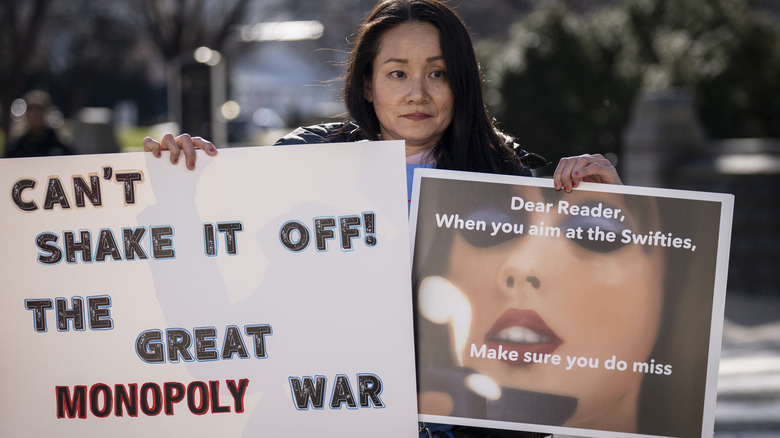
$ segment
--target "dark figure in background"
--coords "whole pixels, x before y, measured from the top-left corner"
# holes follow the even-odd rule
[[[65,155],[73,154],[72,149],[63,143],[59,138],[55,130],[50,127],[47,120],[50,104],[48,95],[41,91],[33,91],[25,94],[26,110],[24,116],[26,125],[24,134],[8,145],[5,156],[7,158]]]

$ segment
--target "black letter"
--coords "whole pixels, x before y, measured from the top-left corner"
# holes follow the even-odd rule
[[[178,353],[181,353],[183,360],[188,361],[194,360],[188,350],[191,344],[191,337],[188,331],[181,329],[168,329],[166,332],[167,336],[168,356],[168,360],[171,362],[178,362]]]
[[[91,188],[88,188],[86,183],[81,176],[73,176],[74,197],[74,201],[77,207],[85,207],[84,195],[86,194],[93,206],[102,206],[99,177],[96,175],[90,175],[90,182]]]
[[[357,407],[355,402],[353,393],[347,376],[341,375],[337,375],[333,388],[331,401],[330,405],[331,409],[340,409],[342,403],[346,403],[348,408],[355,408]]]
[[[79,297],[72,297],[72,309],[67,309],[67,300],[63,298],[57,298],[56,303],[57,319],[58,331],[68,331],[68,320],[73,320],[73,325],[75,330],[85,330],[83,307],[83,300]]]
[[[235,413],[242,413],[244,410],[243,401],[243,397],[247,388],[249,381],[248,379],[240,379],[238,388],[236,388],[235,381],[229,380],[226,382],[229,390],[234,399],[235,403]]]
[[[216,255],[216,247],[215,228],[213,224],[209,223],[203,223],[204,235],[204,242],[205,254],[208,256],[212,256]]]
[[[335,219],[331,217],[326,218],[318,218],[314,219],[314,223],[316,246],[316,251],[327,251],[327,239],[332,239],[334,236],[334,232],[330,228],[335,226]]]
[[[34,322],[34,327],[37,332],[43,332],[47,331],[46,319],[44,310],[53,308],[53,303],[51,299],[41,299],[39,300],[25,300],[25,306],[27,310],[33,310]]]
[[[272,334],[272,330],[270,325],[253,325],[249,326],[245,326],[245,333],[250,336],[254,336],[255,344],[255,356],[259,358],[266,358],[267,354],[265,348],[264,336],[267,334]]]
[[[199,415],[205,414],[209,407],[208,388],[204,381],[192,381],[187,388],[187,403],[192,413]],[[195,389],[199,389],[201,394],[200,401],[200,406],[196,406],[195,391]]]
[[[230,412],[230,406],[223,406],[219,405],[219,381],[209,381],[210,394],[211,398],[211,413],[219,413]]]
[[[36,185],[36,181],[32,179],[21,179],[14,184],[11,191],[11,197],[16,206],[23,211],[34,211],[39,209],[34,201],[30,202],[25,202],[22,198],[23,191],[29,189],[34,189]]]
[[[110,386],[100,383],[99,383],[92,386],[90,390],[90,409],[93,415],[100,418],[106,417],[111,413],[113,400]],[[104,395],[104,399],[105,401],[103,409],[99,409],[99,395],[101,391]]]
[[[122,256],[119,250],[112,230],[108,229],[101,229],[99,239],[96,245],[95,260],[98,261],[104,261],[109,256],[111,256],[113,260],[122,260]]]
[[[308,246],[310,235],[308,228],[300,222],[295,221],[291,221],[284,224],[280,230],[280,239],[283,245],[288,249],[294,252],[298,252],[303,250]],[[295,231],[297,231],[299,235],[297,242],[293,242],[290,235]]]
[[[237,254],[237,246],[235,232],[243,230],[243,225],[239,222],[230,222],[228,223],[221,223],[217,225],[218,231],[225,234],[225,240],[226,250],[228,254],[233,255]]]
[[[49,244],[49,242],[57,242],[59,237],[55,234],[46,232],[40,234],[36,239],[36,243],[39,248],[44,251],[48,251],[50,255],[39,254],[38,261],[43,264],[56,264],[62,260],[62,252],[57,245]]]
[[[311,377],[303,377],[303,384],[299,378],[289,377],[294,403],[298,410],[307,410],[310,399],[313,409],[322,409],[324,404],[324,387],[326,383],[326,377],[318,375],[314,384]]]
[[[45,196],[43,208],[48,210],[53,209],[54,204],[60,204],[61,208],[65,209],[69,209],[70,207],[66,194],[59,179],[55,177],[56,178],[49,178],[47,191]]]
[[[76,252],[81,252],[83,262],[87,263],[92,261],[91,246],[91,232],[87,230],[80,230],[80,236],[81,240],[79,242],[75,242],[75,233],[68,231],[63,233],[65,242],[66,261],[71,264],[76,263]]]
[[[115,414],[118,418],[123,416],[123,406],[127,408],[128,415],[132,417],[136,417],[138,412],[137,391],[137,384],[133,383],[128,384],[130,391],[129,395],[123,384],[115,384],[114,392],[115,392]]]
[[[208,360],[218,360],[219,358],[217,351],[213,350],[216,344],[214,338],[216,335],[216,329],[212,327],[208,327],[204,328],[194,328],[195,348],[195,353],[197,360],[201,361]]]
[[[173,234],[173,228],[170,226],[164,226],[162,227],[151,227],[152,243],[152,254],[155,259],[174,258],[175,256],[175,250],[171,247],[172,243],[172,239],[166,237]]]
[[[379,396],[382,391],[382,386],[381,379],[377,376],[369,374],[358,374],[359,400],[360,407],[369,407],[372,402],[375,407],[385,407]]]
[[[339,218],[340,223],[341,241],[341,246],[343,250],[352,250],[352,238],[359,237],[360,231],[354,227],[360,226],[362,220],[357,216],[348,216]]]
[[[123,238],[125,254],[125,260],[135,260],[135,254],[138,254],[139,259],[144,260],[148,258],[145,252],[140,244],[140,240],[144,237],[146,231],[146,227],[138,227],[132,230],[128,228],[123,229]]]
[[[173,407],[174,403],[177,403],[184,399],[185,395],[185,389],[183,384],[176,382],[168,382],[164,384],[165,400],[165,411],[166,415],[173,415],[174,413]]]
[[[123,173],[117,173],[115,178],[117,182],[124,182],[124,200],[125,204],[135,204],[135,194],[134,190],[135,186],[134,183],[137,181],[143,181],[143,175],[139,172],[127,172]]]
[[[137,353],[142,360],[148,363],[161,363],[165,361],[163,348],[161,344],[162,334],[161,330],[147,330],[138,335],[136,342],[136,349]]]
[[[242,337],[238,328],[234,326],[227,326],[225,337],[223,344],[222,355],[222,359],[231,359],[233,354],[236,353],[242,358],[248,358],[249,356],[244,343]]]
[[[140,393],[141,409],[144,414],[151,416],[157,415],[162,409],[162,396],[160,387],[155,383],[150,382],[142,385]],[[152,401],[153,405],[149,407],[149,397],[147,393],[151,390],[153,394]]]
[[[108,296],[97,296],[95,297],[88,297],[87,299],[89,315],[90,327],[93,330],[109,329],[113,328],[113,322],[110,317],[110,310],[105,308],[111,306],[111,298]]]
[[[70,389],[66,386],[56,386],[57,412],[57,418],[65,418],[67,413],[68,418],[73,418],[78,415],[79,418],[86,418],[86,386],[80,385],[74,387],[74,391],[73,398],[70,397]]]

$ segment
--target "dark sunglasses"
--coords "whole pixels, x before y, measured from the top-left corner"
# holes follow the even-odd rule
[[[518,238],[549,237],[569,240],[586,250],[597,253],[607,253],[615,251],[627,245],[630,240],[623,237],[623,232],[630,228],[618,219],[598,217],[569,215],[556,225],[540,221],[536,223],[531,222],[532,213],[522,210],[511,210],[505,197],[501,202],[492,202],[488,199],[481,199],[474,199],[473,205],[461,207],[462,214],[448,216],[445,223],[439,225],[440,229],[444,224],[447,228],[456,229],[470,245],[479,248],[489,248],[506,243]],[[598,202],[586,203],[581,205],[594,207]]]

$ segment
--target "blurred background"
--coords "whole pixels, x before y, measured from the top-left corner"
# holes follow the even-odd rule
[[[715,436],[780,436],[780,197],[775,193],[780,185],[780,1],[764,0],[455,0],[449,2],[470,26],[485,78],[488,107],[502,129],[515,136],[524,148],[556,161],[562,156],[599,152],[610,158],[627,184],[730,193],[736,196]],[[298,125],[342,120],[341,77],[352,33],[375,2],[371,0],[114,0],[106,3],[87,0],[0,0],[0,152],[5,156],[141,151],[143,137],[182,132],[207,137],[220,147],[268,145]]]

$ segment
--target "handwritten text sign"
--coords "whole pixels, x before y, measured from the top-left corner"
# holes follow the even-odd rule
[[[195,172],[145,153],[0,160],[0,184],[7,194],[2,204],[2,231],[0,315],[4,356],[1,375],[0,426],[3,436],[140,436],[144,435],[295,436],[412,436],[417,429],[404,148],[402,142],[361,143],[222,150],[216,158],[199,155]]]

